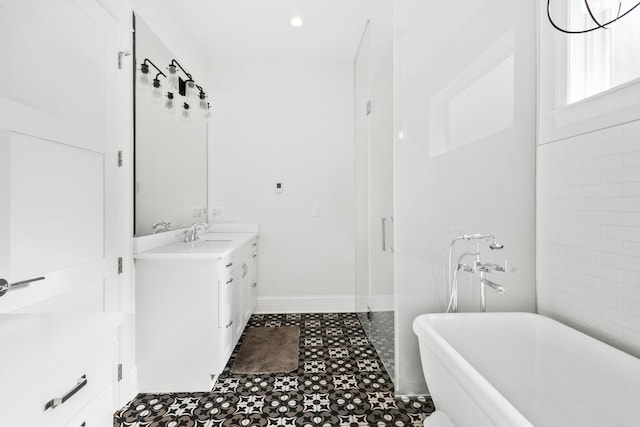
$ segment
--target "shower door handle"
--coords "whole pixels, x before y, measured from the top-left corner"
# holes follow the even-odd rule
[[[392,246],[388,246],[387,243],[387,221],[393,223],[394,220],[393,217],[384,217],[381,219],[382,227],[382,251],[385,252],[393,252],[394,250]]]

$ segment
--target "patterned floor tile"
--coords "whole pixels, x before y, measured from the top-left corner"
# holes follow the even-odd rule
[[[424,419],[435,410],[432,401],[425,396],[395,399],[392,380],[387,371],[389,362],[381,358],[363,329],[359,317],[354,313],[300,313],[296,314],[268,314],[252,315],[247,327],[266,327],[299,326],[301,330],[298,370],[287,374],[245,375],[231,374],[230,370],[242,342],[242,336],[230,360],[211,392],[185,393],[140,394],[114,415],[114,427],[251,427],[255,426],[330,427],[368,427],[372,426],[421,427]],[[371,339],[383,333],[370,334]]]

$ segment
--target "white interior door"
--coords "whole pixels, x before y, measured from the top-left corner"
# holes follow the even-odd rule
[[[108,301],[118,301],[110,293],[117,293],[117,247],[116,146],[114,140],[116,126],[115,105],[117,62],[117,31],[113,18],[94,1],[38,0],[10,0],[2,2],[0,10],[0,120],[0,236],[0,277],[11,283],[42,277],[40,281],[11,289],[0,298],[0,312],[52,312],[113,310]]]

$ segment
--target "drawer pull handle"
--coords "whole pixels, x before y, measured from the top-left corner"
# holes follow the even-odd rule
[[[257,286],[257,282],[255,283],[253,283],[252,286],[255,287]]]
[[[229,268],[234,265],[233,264],[231,261],[230,263],[226,264],[227,265],[224,267]]]
[[[30,279],[16,282],[12,283],[8,283],[5,279],[0,279],[0,297],[4,295],[8,291],[13,288],[29,285],[31,283],[38,281],[44,280],[46,277],[37,277]]]
[[[63,404],[80,390],[87,385],[87,375],[82,375],[78,380],[76,385],[74,387],[61,397],[52,399],[45,404],[44,411],[49,409],[53,409]]]
[[[227,328],[228,328],[232,326],[233,322],[233,320],[232,320],[224,327]]]
[[[226,282],[227,284],[231,284],[233,282],[233,278],[232,278],[227,281]]]

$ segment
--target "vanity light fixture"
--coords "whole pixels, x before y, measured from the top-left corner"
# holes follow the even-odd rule
[[[183,119],[187,122],[190,118],[190,113],[189,108],[190,110],[190,106],[188,103],[184,103],[183,105],[183,109],[181,114]]]
[[[159,85],[159,76],[161,75],[166,78],[167,77],[152,61],[147,58],[145,58],[140,67],[140,75],[138,81],[139,87],[148,87],[150,84],[149,65],[153,66],[158,72],[153,80],[154,84],[153,87],[156,88],[156,80]]]
[[[202,87],[198,85],[196,85],[199,91],[198,97],[199,101],[199,106],[202,110],[206,110],[210,107],[207,100],[207,96]]]
[[[193,80],[188,80],[186,81],[185,82],[185,95],[188,99],[193,100],[197,99],[196,98],[196,86],[197,86]]]
[[[175,107],[174,94],[171,92],[167,92],[167,93],[164,105],[168,113],[173,113],[175,109]]]
[[[290,22],[291,26],[296,27],[300,27],[303,25],[303,21],[300,16],[295,16],[291,18]]]
[[[139,77],[138,82],[139,87],[148,87],[150,83],[149,74],[149,68],[148,64],[144,63],[142,63],[140,69],[140,73]]]
[[[169,79],[170,84],[173,89],[177,89],[179,94],[187,97],[190,99],[195,99],[195,93],[189,93],[195,91],[195,82],[191,74],[187,72],[177,60],[173,59],[172,60],[168,67],[170,76]],[[178,69],[182,71],[188,79],[184,80],[179,77],[178,73]]]
[[[169,76],[168,79],[169,87],[172,89],[178,89],[179,83],[179,79],[177,73],[177,67],[171,63],[168,67]]]
[[[152,101],[155,102],[159,102],[162,100],[163,94],[162,85],[159,79],[157,77],[153,79],[152,89],[151,91],[152,97]]]

